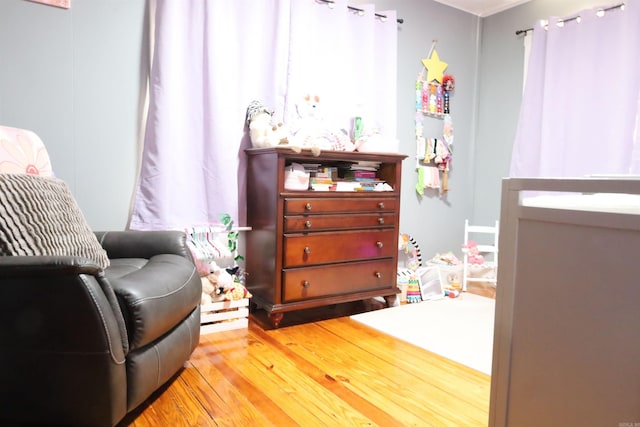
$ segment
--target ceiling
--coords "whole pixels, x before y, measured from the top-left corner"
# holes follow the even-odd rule
[[[485,17],[525,3],[532,0],[434,0],[440,3],[450,6],[481,17]]]

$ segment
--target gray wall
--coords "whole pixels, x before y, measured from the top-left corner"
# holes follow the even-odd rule
[[[429,259],[437,252],[459,251],[463,238],[464,221],[473,211],[474,139],[475,103],[477,83],[478,45],[481,19],[468,13],[445,6],[432,0],[375,0],[377,10],[396,9],[398,17],[404,19],[404,23],[398,26],[398,137],[400,141],[400,151],[409,156],[403,163],[401,219],[400,230],[414,237],[421,247],[423,257]],[[418,74],[423,68],[421,60],[428,57],[433,40],[438,40],[435,47],[441,60],[448,63],[445,73],[454,75],[456,82],[455,90],[451,98],[451,113],[454,130],[453,160],[449,177],[449,192],[441,197],[437,190],[425,190],[425,195],[421,197],[416,191],[417,175],[415,168],[415,82]],[[443,120],[424,118],[424,136],[442,137]]]
[[[401,230],[412,235],[420,243],[425,259],[450,249],[459,254],[465,217],[479,223],[489,223],[499,218],[500,180],[508,174],[511,150],[520,105],[523,53],[521,38],[515,36],[515,30],[530,27],[535,21],[553,14],[562,16],[602,3],[591,0],[536,0],[484,19],[430,0],[375,0],[378,10],[395,9],[405,22],[398,26],[398,132],[401,151],[409,156],[404,162],[401,215]],[[141,101],[144,74],[148,64],[146,16],[146,0],[74,0],[69,11],[20,0],[1,0],[0,5],[0,124],[32,129],[42,137],[49,150],[56,175],[69,183],[91,226],[95,229],[122,229],[126,227],[138,168]],[[456,76],[456,88],[451,100],[455,139],[449,193],[443,197],[432,191],[420,198],[415,191],[414,83],[435,38],[441,59],[450,64],[446,72]],[[442,121],[425,119],[425,134],[436,136],[442,133]],[[370,2],[366,0],[353,0],[353,5]]]
[[[137,176],[140,102],[142,71],[147,63],[145,17],[146,0],[73,0],[71,9],[67,10],[21,0],[1,0],[0,5],[0,124],[34,130],[44,141],[48,149],[55,174],[69,184],[92,229],[122,229],[126,226],[134,183]]]

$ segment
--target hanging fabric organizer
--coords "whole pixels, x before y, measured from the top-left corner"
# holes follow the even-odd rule
[[[416,170],[418,175],[416,189],[419,195],[423,196],[426,189],[436,189],[441,196],[448,191],[448,176],[452,158],[453,136],[453,126],[450,114],[450,99],[455,83],[453,76],[443,74],[448,64],[440,60],[438,53],[435,49],[436,40],[434,41],[427,59],[422,59],[423,67],[419,73],[415,85],[416,93],[415,106],[416,110],[415,123],[416,145]],[[436,137],[424,135],[424,118],[438,119],[443,121],[442,135]]]
[[[229,237],[230,233],[237,233],[243,231],[250,231],[251,227],[234,227],[230,229],[224,225],[218,224],[207,224],[199,226],[187,227],[181,230],[185,232],[187,239],[187,245],[193,256],[196,263],[200,268],[205,269],[209,267],[211,262],[215,262],[217,266],[225,268],[235,266],[238,255],[236,247],[230,248],[229,241]]]

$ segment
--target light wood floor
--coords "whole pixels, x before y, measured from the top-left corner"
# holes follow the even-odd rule
[[[350,319],[347,315],[371,309],[371,305],[360,302],[334,306],[329,308],[286,314],[279,329],[270,331],[259,311],[251,316],[248,329],[203,335],[200,344],[182,371],[138,410],[123,421],[121,426],[327,426],[487,426],[491,377],[376,331]],[[492,296],[481,288],[479,293]]]

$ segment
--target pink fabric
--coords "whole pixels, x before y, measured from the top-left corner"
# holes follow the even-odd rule
[[[41,139],[32,131],[10,127],[0,126],[0,173],[20,173],[45,176],[50,177],[53,175],[49,156],[45,147]]]

